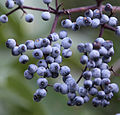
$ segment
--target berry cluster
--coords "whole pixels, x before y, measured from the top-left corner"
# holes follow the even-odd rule
[[[23,64],[25,64],[29,61],[29,57],[25,54],[24,53],[28,50],[33,50],[32,54],[35,59],[39,60],[37,64],[38,65],[32,64],[29,65],[27,70],[24,73],[25,78],[30,80],[30,78],[31,80],[36,72],[40,77],[37,81],[39,88],[34,95],[34,100],[38,102],[39,101],[45,96],[46,96],[46,90],[45,90],[48,85],[48,82],[46,78],[50,78],[49,77],[53,78],[57,78],[59,76],[59,72],[62,76],[67,76],[70,72],[70,68],[67,66],[63,66],[59,65],[62,63],[62,57],[63,55],[64,58],[68,58],[72,55],[72,51],[70,49],[71,45],[72,47],[72,42],[71,38],[67,37],[67,32],[65,31],[61,31],[59,34],[55,33],[50,34],[47,38],[39,38],[34,41],[32,40],[28,40],[23,44],[17,45],[15,40],[13,39],[8,39],[6,43],[7,48],[10,48],[12,51],[12,55],[15,56],[21,55],[19,58],[19,62]],[[61,40],[61,44],[57,43],[55,43],[53,42],[57,42],[60,38]],[[61,55],[60,56],[61,51],[62,50],[62,56]],[[53,43],[53,46],[52,44]]]
[[[72,52],[70,48],[72,45],[72,40],[68,36],[67,31],[60,31],[59,34],[54,32],[57,24],[58,18],[62,14],[68,14],[67,10],[60,11],[59,9],[62,4],[58,5],[57,0],[56,1],[56,10],[48,5],[53,1],[51,0],[43,0],[43,3],[47,5],[48,10],[44,9],[38,9],[43,12],[41,18],[47,22],[51,17],[51,12],[55,15],[55,19],[51,30],[51,34],[45,38],[39,38],[34,41],[32,40],[28,40],[23,44],[18,45],[15,40],[11,38],[7,40],[6,45],[7,48],[10,48],[13,56],[19,56],[19,63],[25,64],[29,61],[29,57],[25,53],[29,50],[33,50],[32,55],[36,60],[38,60],[37,64],[30,64],[27,69],[24,73],[24,77],[29,80],[33,78],[36,73],[39,77],[37,83],[39,87],[35,92],[33,97],[34,101],[38,102],[47,95],[47,86],[53,87],[56,92],[60,92],[62,94],[66,94],[68,98],[67,104],[70,106],[80,106],[86,103],[90,100],[90,96],[94,96],[92,100],[92,104],[96,107],[100,106],[105,107],[110,104],[110,100],[113,98],[113,93],[118,93],[119,89],[118,85],[114,83],[111,83],[110,79],[112,68],[109,67],[108,64],[111,60],[111,58],[114,54],[113,42],[108,40],[106,42],[101,36],[94,41],[94,43],[80,43],[77,47],[78,51],[83,54],[80,60],[81,65],[82,64],[86,66],[78,80],[76,82],[70,73],[71,69],[67,66],[61,66],[62,58],[68,58],[72,56]],[[104,9],[109,15],[103,14],[101,7],[99,7],[93,11],[88,8],[90,10],[85,11],[84,16],[79,16],[76,20],[76,22],[72,22],[70,19],[66,19],[61,22],[61,25],[65,28],[72,28],[73,31],[77,31],[83,26],[92,26],[92,28],[96,28],[100,26],[105,28],[106,26],[115,27],[114,31],[118,35],[120,35],[120,26],[117,26],[118,22],[117,18],[112,16],[113,14],[113,8],[111,4],[107,3]],[[25,21],[29,23],[34,21],[34,14],[27,14],[24,8],[25,8],[24,4],[24,0],[6,0],[5,6],[9,9],[13,8],[15,5],[19,5],[17,8],[22,10],[25,14]],[[63,83],[54,83],[53,85],[49,84],[47,78],[58,78],[61,74]],[[0,16],[0,22],[4,23],[8,22],[8,15],[17,10],[16,8],[8,14],[4,14]],[[78,84],[82,77],[84,80],[83,86],[79,86]],[[31,7],[25,7],[29,9],[34,9]]]
[[[111,83],[110,79],[111,73],[110,69],[108,65],[108,64],[111,60],[111,56],[115,55],[114,54],[114,50],[112,41],[106,41],[102,38],[98,38],[93,42],[95,43],[80,43],[77,47],[77,48],[80,53],[84,53],[84,54],[80,59],[80,63],[87,66],[86,67],[86,68],[82,75],[82,76],[85,80],[84,81],[84,87],[80,88],[79,92],[80,96],[84,96],[88,95],[95,96],[92,100],[93,106],[98,107],[96,106],[102,105],[100,106],[106,107],[111,102],[109,102],[112,98],[113,97],[113,93],[117,93],[119,91],[119,87],[115,83]],[[87,69],[88,67],[88,71]]]
[[[79,16],[76,20],[76,22],[72,22],[70,19],[66,19],[61,22],[62,27],[66,28],[70,28],[74,31],[76,31],[80,29],[80,27],[85,26],[91,26],[92,28],[96,28],[100,26],[100,25],[104,25],[107,24],[113,27],[116,27],[116,29],[115,33],[120,36],[120,26],[117,26],[118,22],[118,19],[117,18],[112,16],[112,5],[108,3],[107,3],[104,9],[105,11],[109,13],[110,11],[111,15],[110,16],[106,16],[108,15],[102,13],[100,10],[101,9],[95,9],[93,12],[91,9],[87,10],[84,14],[84,18],[83,16]]]

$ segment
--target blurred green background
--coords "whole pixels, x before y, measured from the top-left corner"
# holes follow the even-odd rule
[[[67,97],[55,92],[54,92],[52,88],[48,88],[48,93],[46,97],[39,103],[34,102],[32,98],[34,93],[38,87],[36,83],[37,77],[35,77],[30,81],[25,79],[23,74],[27,67],[31,63],[37,63],[37,61],[32,58],[31,52],[28,53],[30,58],[29,64],[23,65],[18,62],[19,57],[13,57],[10,50],[5,47],[5,41],[9,38],[15,38],[18,44],[23,43],[29,39],[35,40],[36,38],[48,36],[53,22],[54,14],[49,22],[44,22],[41,18],[41,12],[26,10],[28,13],[32,13],[35,15],[35,19],[33,23],[29,24],[24,21],[24,15],[22,18],[22,11],[18,11],[15,13],[9,16],[9,22],[5,24],[0,24],[0,115],[97,115],[115,115],[115,113],[120,113],[120,93],[114,95],[110,105],[106,108],[94,108],[90,102],[80,107],[69,107],[66,105],[67,101]],[[67,30],[69,35],[73,41],[72,52],[73,50],[73,56],[69,59],[63,59],[64,62],[63,65],[69,65],[72,71],[72,74],[75,79],[78,79],[83,68],[83,66],[79,63],[80,55],[76,49],[77,44],[81,42],[92,42],[98,37],[100,28],[96,29],[86,28],[81,28],[79,32],[74,32],[70,30]],[[106,30],[103,36],[106,40],[108,39],[114,41],[115,54],[112,59],[110,65],[114,65],[114,69],[118,74],[120,71],[120,37],[117,37],[112,31]],[[70,8],[95,4],[95,0],[59,0],[59,2],[64,2],[64,8]],[[36,7],[46,8],[42,2],[42,0],[25,0],[25,5]],[[6,0],[0,0],[0,15],[8,12],[4,5]],[[120,4],[120,0],[105,0],[104,4],[109,2],[113,4],[119,6]],[[116,77],[112,75],[111,81],[118,83],[120,88],[120,76]],[[56,31],[57,32],[64,29],[60,25],[60,20],[67,18],[66,16],[60,18],[58,24]],[[83,13],[74,13],[71,17],[73,21],[80,15]],[[53,83],[57,81],[61,81],[61,77],[54,80],[50,78],[49,82]],[[120,20],[120,13],[113,14]],[[82,86],[82,81],[78,84]],[[54,8],[54,0],[53,1],[52,5]]]

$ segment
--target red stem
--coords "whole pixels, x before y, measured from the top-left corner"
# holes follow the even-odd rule
[[[55,31],[59,17],[59,15],[55,15],[54,21],[52,27],[50,34],[54,32],[55,32]]]
[[[19,9],[21,8],[19,7],[16,8],[6,14],[6,16],[8,16],[13,13]]]

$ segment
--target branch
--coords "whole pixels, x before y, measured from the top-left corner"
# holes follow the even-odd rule
[[[106,29],[113,30],[111,31],[116,31],[116,28],[113,27],[108,25],[109,24],[105,24],[104,27]]]
[[[56,28],[59,17],[59,15],[55,15],[54,21],[52,27],[50,34],[54,32]]]
[[[87,70],[87,66],[86,65],[81,75],[77,81],[76,83],[78,84],[81,79],[82,79],[83,75],[83,73]]]
[[[102,36],[104,32],[104,25],[101,25],[99,36],[99,37],[103,37]]]
[[[78,12],[85,11],[89,9],[96,9],[98,7],[95,5],[91,5],[93,6],[87,6],[75,8],[70,9],[62,10],[59,11],[59,14],[64,14],[68,15],[67,12],[72,13]]]
[[[8,16],[13,13],[19,9],[20,9],[19,5],[18,7],[7,13],[6,16]]]
[[[27,9],[39,11],[49,11],[46,9],[36,8],[27,6],[23,6],[24,9]],[[52,10],[50,10],[50,13],[54,13],[54,14],[56,13]]]

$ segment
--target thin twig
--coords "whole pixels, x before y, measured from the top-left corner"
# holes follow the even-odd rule
[[[6,16],[8,16],[13,13],[19,9],[21,8],[19,7],[16,8],[6,14]]]
[[[103,37],[102,36],[104,32],[104,25],[101,25],[99,36],[99,37]]]
[[[54,32],[56,28],[59,17],[59,15],[55,15],[54,21],[52,27],[50,34]]]
[[[86,65],[82,73],[76,83],[78,84],[81,79],[82,79],[83,75],[83,73],[87,70],[87,66]]]

